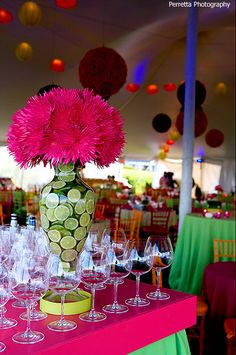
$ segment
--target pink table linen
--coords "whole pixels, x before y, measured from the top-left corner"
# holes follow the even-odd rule
[[[13,334],[26,328],[26,322],[18,318],[22,311],[11,307],[11,300],[7,305],[8,311],[5,316],[17,319],[19,323],[16,327],[6,330],[0,331],[0,340],[4,342],[7,346],[6,355],[15,354],[19,355],[38,354],[48,354],[52,355],[56,354],[77,353],[89,355],[125,355],[177,332],[178,332],[196,323],[196,297],[185,293],[167,289],[172,298],[166,301],[151,301],[150,306],[140,308],[130,307],[130,311],[124,314],[114,315],[108,314],[106,321],[95,323],[82,322],[77,315],[67,317],[77,322],[78,326],[74,331],[66,332],[53,332],[47,329],[47,324],[52,321],[59,318],[58,316],[50,315],[45,320],[38,322],[32,322],[32,329],[41,331],[45,334],[45,338],[42,342],[29,346],[14,343],[11,338]],[[101,309],[103,305],[110,303],[113,299],[113,286],[108,285],[106,290],[96,292],[96,309]],[[124,302],[128,297],[135,295],[135,282],[130,280],[125,280],[124,284],[119,286],[118,294],[120,302]],[[141,283],[140,292],[142,296],[154,289],[152,285]]]

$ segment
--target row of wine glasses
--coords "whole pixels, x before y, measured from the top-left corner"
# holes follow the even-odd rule
[[[170,265],[173,259],[173,252],[169,238],[149,237],[146,242],[138,240],[127,241],[123,229],[106,228],[101,237],[95,230],[91,230],[84,247],[77,259],[72,262],[62,262],[60,258],[50,252],[45,235],[43,231],[30,231],[24,228],[18,228],[14,232],[6,227],[0,229],[0,307],[1,313],[0,328],[5,329],[16,325],[17,321],[5,318],[4,306],[11,296],[24,305],[27,309],[27,327],[25,331],[15,334],[12,339],[17,343],[32,344],[43,340],[44,336],[41,332],[31,331],[30,322],[36,310],[34,305],[50,290],[61,296],[61,316],[59,320],[48,324],[49,329],[55,331],[69,331],[77,327],[76,323],[64,318],[64,303],[66,294],[77,289],[81,283],[90,288],[92,295],[92,306],[90,311],[80,315],[81,321],[96,322],[106,319],[106,313],[123,313],[128,311],[128,306],[147,306],[151,301],[140,297],[139,292],[140,276],[150,271],[153,265],[157,272],[157,277],[160,276],[160,270]],[[103,307],[104,313],[95,310],[95,292],[108,281],[114,284],[114,302]],[[119,304],[117,294],[118,286],[131,272],[136,278],[136,296],[125,301],[126,304]],[[168,295],[163,295],[157,283],[157,290],[147,295],[148,299],[166,299]],[[0,345],[0,351],[4,348],[4,345]],[[25,319],[23,313],[20,318]]]

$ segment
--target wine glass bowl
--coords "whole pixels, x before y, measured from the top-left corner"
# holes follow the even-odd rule
[[[131,274],[133,274],[136,278],[136,294],[134,298],[130,298],[125,301],[126,304],[132,306],[146,306],[150,304],[150,303],[147,299],[143,298],[140,297],[139,293],[140,281],[140,277],[151,270],[153,262],[153,259],[150,248],[146,248],[146,242],[143,240],[133,240],[131,241],[130,242],[130,259],[132,262]]]
[[[166,300],[170,298],[170,295],[160,291],[160,283],[161,271],[166,268],[170,266],[173,262],[174,254],[170,238],[167,236],[150,236],[147,241],[147,245],[146,247],[152,250],[153,260],[153,268],[155,269],[157,276],[157,287],[155,292],[151,292],[146,295],[148,299],[155,300]]]
[[[101,312],[97,312],[95,309],[95,292],[99,285],[104,284],[108,280],[110,273],[110,266],[107,259],[107,248],[101,247],[102,246],[96,247],[93,245],[87,245],[82,251],[79,257],[78,263],[78,267],[81,277],[81,282],[90,288],[92,293],[92,306],[90,311],[86,313],[80,315],[80,319],[84,321],[93,322],[97,322],[106,319],[106,315]]]
[[[69,262],[63,262],[60,258],[55,255],[52,255],[49,261],[49,275],[50,273],[49,282],[49,287],[53,292],[61,297],[61,316],[59,320],[49,323],[48,326],[49,330],[64,332],[72,330],[78,326],[75,322],[68,320],[64,319],[64,309],[65,295],[74,290],[78,288],[80,281],[80,275],[78,271],[76,266],[77,260]]]

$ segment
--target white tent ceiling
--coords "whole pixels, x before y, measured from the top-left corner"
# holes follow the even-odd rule
[[[128,68],[127,83],[135,81],[135,71],[140,63],[147,63],[147,69],[140,89],[135,95],[125,90],[125,85],[117,94],[110,98],[109,103],[120,109],[125,121],[126,143],[123,154],[127,159],[150,160],[158,154],[160,146],[169,135],[157,133],[152,127],[152,120],[155,115],[162,112],[167,114],[171,117],[173,124],[181,106],[176,97],[176,92],[166,92],[161,88],[165,83],[173,82],[177,85],[184,79],[185,65],[185,52],[187,17],[187,9],[169,7],[167,0],[80,0],[77,7],[66,11],[57,7],[52,0],[37,0],[36,3],[41,7],[43,14],[42,21],[38,26],[29,28],[21,24],[17,15],[18,9],[24,1],[18,0],[1,0],[1,7],[10,10],[15,18],[8,24],[0,24],[1,55],[0,118],[0,142],[6,144],[6,136],[12,113],[24,106],[28,98],[36,93],[42,87],[53,82],[66,88],[82,88],[78,78],[78,67],[81,60],[88,50],[104,45],[115,49],[126,61]],[[206,158],[218,159],[235,158],[235,107],[234,103],[235,87],[234,75],[235,65],[235,3],[231,0],[229,8],[199,9],[199,30],[197,54],[197,73],[196,78],[205,84],[207,91],[207,97],[202,106],[208,118],[208,129],[215,128],[222,130],[225,136],[225,143],[220,148],[211,148],[206,145],[203,135],[195,140],[195,157],[200,147],[204,150]],[[33,59],[27,63],[16,59],[15,48],[22,41],[28,41],[33,46]],[[55,57],[65,60],[66,68],[63,73],[53,73],[49,67],[50,60]],[[182,138],[170,150],[168,158],[181,158]],[[159,85],[159,92],[154,95],[147,95],[145,88],[148,83],[155,83]],[[217,95],[215,89],[217,82],[224,82],[228,89],[226,95]]]

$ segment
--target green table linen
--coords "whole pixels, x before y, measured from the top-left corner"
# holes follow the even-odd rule
[[[231,219],[218,219],[212,218],[208,219],[198,215],[190,214],[191,215],[186,215],[179,235],[177,240],[174,261],[171,267],[169,278],[169,284],[171,288],[188,293],[199,295],[201,294],[202,281],[205,268],[208,264],[212,263],[214,258],[213,249],[213,239],[228,239],[235,240],[235,220]]]
[[[191,354],[188,341],[185,330],[184,330],[177,333],[171,335],[158,341],[151,344],[135,351],[131,353],[128,354],[130,355],[152,355],[156,354],[165,355],[191,355]]]

